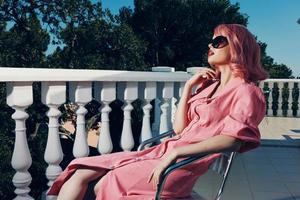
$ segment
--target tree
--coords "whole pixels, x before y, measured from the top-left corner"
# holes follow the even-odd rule
[[[5,1],[1,4],[0,11],[0,65],[9,67],[40,67],[45,62],[46,58],[44,53],[47,49],[50,37],[46,30],[43,30],[37,15],[31,8],[28,4],[21,1]],[[7,30],[8,21],[12,27],[8,30]]]
[[[1,66],[49,67],[78,68],[112,69],[135,70],[145,70],[144,56],[145,48],[144,42],[138,38],[127,24],[122,24],[111,14],[109,10],[103,10],[100,2],[93,3],[91,0],[80,0],[76,1],[72,0],[59,1],[39,0],[34,1],[15,0],[11,1],[1,1],[0,8],[0,62]],[[50,42],[50,34],[52,45],[60,45],[53,54],[46,58],[45,53]],[[7,32],[6,28],[7,22],[13,25]]]
[[[146,70],[144,60],[145,45],[133,32],[127,24],[115,24],[113,17],[111,23],[101,19],[98,19],[89,23],[75,28],[68,26],[61,32],[60,36],[63,43],[68,44],[62,49],[58,48],[54,53],[48,57],[49,61],[49,66],[59,66],[67,68],[111,69],[130,70]]]
[[[212,36],[213,27],[221,23],[237,23],[246,25],[247,21],[247,17],[238,12],[239,8],[238,4],[231,5],[229,1],[197,1],[189,0],[185,1],[179,0],[168,0],[162,1],[156,0],[152,1],[142,0],[135,0],[134,3],[135,6],[134,11],[125,8],[121,9],[119,14],[121,21],[130,24],[137,35],[138,35],[148,43],[145,60],[152,66],[162,65],[175,66],[177,70],[185,70],[186,67],[193,66],[202,66],[207,64],[206,60],[207,44]]]

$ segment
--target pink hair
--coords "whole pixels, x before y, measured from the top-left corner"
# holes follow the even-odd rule
[[[255,38],[248,30],[245,26],[237,24],[221,24],[215,28],[214,33],[216,35],[221,35],[226,37],[229,43],[231,57],[230,66],[233,71],[234,75],[242,78],[246,80],[246,81],[255,82],[266,79],[268,77],[268,73],[262,68],[260,58],[261,60],[260,48]]]

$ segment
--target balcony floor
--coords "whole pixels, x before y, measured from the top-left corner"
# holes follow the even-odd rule
[[[238,155],[235,160],[226,186],[224,191],[222,200],[300,200],[300,118],[266,117],[260,126],[262,137],[262,145],[261,147],[246,153]],[[215,196],[217,188],[216,186],[220,183],[220,176],[210,171],[203,176],[200,177],[194,189],[202,198],[201,199],[211,200]]]

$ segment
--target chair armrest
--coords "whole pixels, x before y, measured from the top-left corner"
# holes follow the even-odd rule
[[[156,136],[144,141],[139,145],[138,150],[139,151],[144,149],[147,144],[152,143],[158,140],[166,137],[171,136],[176,133],[174,131],[173,129],[171,130],[170,130],[158,135],[159,136]]]
[[[203,158],[211,154],[200,154],[195,156],[189,157],[179,162],[175,163],[171,165],[163,172],[160,180],[158,186],[157,184],[157,188],[155,196],[155,200],[159,200],[160,199],[160,195],[163,189],[165,181],[168,175],[172,172],[177,169],[185,166],[195,161]]]
[[[171,165],[165,170],[163,172],[160,180],[158,186],[157,184],[157,188],[155,196],[155,200],[159,200],[160,198],[161,193],[163,190],[164,184],[168,175],[172,172],[177,169],[185,166],[193,162],[203,158],[212,154],[200,154],[198,155],[189,157],[177,163],[175,163]],[[238,152],[231,152],[229,155],[225,153],[227,152],[223,152],[221,153],[227,156],[228,162],[226,166],[222,166],[225,167],[224,172],[222,172],[223,179],[218,192],[216,199],[219,199],[222,193],[227,179],[227,174],[228,176],[231,166],[231,165],[237,153]],[[220,170],[218,170],[218,173],[220,173]]]

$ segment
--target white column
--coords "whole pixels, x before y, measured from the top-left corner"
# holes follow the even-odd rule
[[[299,107],[300,103],[300,99],[298,95],[298,98],[294,100],[297,102],[298,102],[298,109],[296,111],[296,116],[294,117],[298,117],[299,115],[299,109],[300,111]],[[296,92],[300,92],[299,88],[300,86],[300,82],[298,82],[297,85],[296,89],[299,90]]]
[[[17,171],[13,177],[12,182],[16,188],[14,192],[17,196],[14,198],[20,200],[24,200],[33,199],[29,194],[30,190],[29,185],[31,184],[32,178],[28,170],[32,163],[32,160],[29,149],[26,136],[26,129],[25,122],[28,117],[28,115],[25,110],[29,106],[33,103],[32,82],[14,82],[12,83],[7,83],[7,104],[15,110],[15,112],[12,116],[12,119],[14,119],[16,124],[15,129],[15,138],[14,149],[12,157],[11,166]]]
[[[288,105],[287,116],[289,117],[293,117],[293,109],[292,111],[293,100],[292,95],[294,86],[294,82],[288,82],[288,88],[289,92]]]
[[[268,82],[269,93],[268,98],[268,112],[267,110],[268,116],[273,116],[273,111],[272,107],[273,99],[272,95],[274,90],[274,83],[272,82]]]
[[[131,151],[131,150],[134,146],[134,140],[132,132],[131,121],[131,112],[133,109],[132,102],[137,99],[138,95],[138,82],[126,82],[126,87],[124,93],[124,99],[125,103],[123,107],[123,111],[124,115],[123,125],[121,139],[121,146],[124,151]]]
[[[61,114],[58,108],[61,104],[65,103],[66,97],[66,86],[65,82],[42,82],[42,102],[48,106],[49,108],[47,115],[49,119],[48,130],[48,135],[44,158],[48,165],[46,172],[47,179],[49,180],[48,185],[50,187],[61,172],[62,170],[59,164],[63,159],[63,154],[61,146],[59,133],[58,129],[60,124],[59,125],[58,119]]]
[[[157,85],[157,95],[155,100],[154,117],[154,122],[152,126],[152,130],[154,134],[154,136],[160,134],[165,130],[170,128],[171,127],[170,122],[171,124],[171,105],[170,107],[172,97],[165,99],[164,98],[161,90],[164,90],[164,84],[160,82]],[[175,72],[175,68],[166,66],[158,66],[156,67],[152,67],[152,71],[155,72]],[[169,119],[166,118],[170,117],[169,118]],[[162,123],[163,120],[163,125]]]
[[[283,102],[282,94],[283,86],[284,82],[279,81],[278,83],[277,81],[278,85],[279,92],[278,97],[278,105],[277,116],[283,116],[282,104]]]
[[[146,82],[146,85],[144,91],[144,95],[145,103],[143,107],[143,114],[144,112],[143,118],[141,134],[140,138],[140,142],[142,142],[152,137],[151,125],[150,120],[150,112],[152,108],[152,106],[150,103],[156,96],[156,83],[154,82]]]
[[[171,129],[171,118],[169,110],[171,109],[170,104],[170,100],[173,96],[174,95],[173,82],[165,82],[164,85],[162,93],[162,99],[161,110],[162,112],[160,118],[160,133],[166,132],[167,131]]]
[[[258,85],[258,86],[264,93],[264,83],[266,82],[260,81]],[[267,103],[267,98],[265,99],[266,101]],[[266,115],[268,114],[266,113],[265,113]],[[265,94],[264,95],[265,97]],[[267,108],[267,105],[266,106]],[[267,111],[266,110],[266,112],[267,112]]]
[[[84,106],[89,102],[92,100],[92,83],[90,82],[72,82],[71,84],[70,82],[69,94],[71,101],[76,103],[78,105],[78,109],[76,111],[77,116],[77,120],[76,125],[77,123],[75,140],[73,148],[73,153],[74,157],[78,158],[79,157],[84,157],[89,155],[89,147],[87,141],[87,131],[85,127],[85,115],[88,111],[87,110]]]
[[[114,82],[102,82],[104,83],[99,83],[99,91],[101,91],[100,95],[101,103],[102,101],[102,106],[100,107],[101,115],[101,123],[100,134],[98,144],[98,151],[102,154],[108,154],[112,152],[113,146],[110,134],[109,121],[109,113],[110,113],[112,109],[110,108],[109,104],[116,99],[116,83]]]

